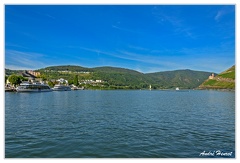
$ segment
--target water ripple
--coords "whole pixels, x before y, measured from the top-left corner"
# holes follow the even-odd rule
[[[204,91],[195,91],[179,93],[172,91],[71,91],[69,92],[55,92],[34,94],[6,93],[5,102],[5,157],[10,158],[14,157],[27,158],[138,158],[163,158],[202,157],[198,155],[204,151],[214,151],[219,150],[234,153],[231,157],[235,157],[235,94],[230,92]]]

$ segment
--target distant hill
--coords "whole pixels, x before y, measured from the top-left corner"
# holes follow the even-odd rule
[[[190,89],[198,87],[204,80],[206,80],[211,73],[210,72],[196,71],[195,71],[187,69],[185,70],[181,70],[169,71],[161,72],[146,74],[147,76],[151,78],[154,83],[155,84],[159,84],[164,88],[174,88],[178,87],[181,89]]]
[[[208,79],[202,83],[199,87],[199,89],[235,89],[235,65],[223,72],[211,79]]]
[[[149,89],[150,84],[153,89],[175,89],[177,86],[181,89],[191,89],[196,88],[207,79],[211,74],[210,72],[196,71],[185,69],[187,70],[163,71],[165,72],[147,73],[146,74],[133,70],[124,68],[114,67],[104,67],[88,68],[79,66],[67,65],[60,66],[52,66],[36,70],[41,73],[40,77],[45,80],[49,81],[53,81],[60,78],[63,78],[67,80],[71,83],[73,82],[75,77],[77,76],[79,81],[86,84],[81,85],[86,88],[93,89]],[[9,75],[23,71],[5,69],[5,74]],[[223,73],[218,76],[225,77],[236,77],[230,73]],[[94,83],[90,84],[83,81],[98,81],[105,81],[98,84]]]
[[[91,71],[91,70],[90,68],[80,67],[82,66],[68,65],[63,65],[61,66],[52,66],[41,69],[40,68],[40,72],[41,70],[45,70],[60,71],[69,71],[76,72],[87,71]]]
[[[93,74],[94,78],[99,78],[109,83],[109,85],[122,86],[126,86],[131,89],[136,89],[147,88],[149,87],[149,83],[148,79],[144,74],[137,71],[132,70],[123,68],[109,67],[96,67],[98,68],[93,68],[94,72]]]
[[[10,76],[8,75],[17,74],[23,72],[25,70],[14,70],[6,69],[5,67],[5,75]]]
[[[86,68],[79,66],[74,66],[69,65],[65,66],[53,66],[44,68],[38,70],[48,79],[56,79],[61,77],[69,80],[73,80],[75,74],[79,76],[79,80],[102,80],[108,82],[104,86],[119,89],[148,89],[151,84],[153,89],[172,89],[178,87],[181,89],[192,89],[197,87],[206,80],[211,73],[207,72],[188,70],[180,70],[170,71],[151,73],[144,74],[137,71],[123,68],[113,67],[106,67]]]

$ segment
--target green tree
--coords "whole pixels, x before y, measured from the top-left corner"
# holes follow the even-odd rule
[[[48,81],[48,85],[51,87],[54,87],[55,84],[51,81]]]
[[[44,74],[39,75],[37,78],[42,78],[43,81],[46,81],[47,79],[46,75]]]
[[[73,83],[75,86],[79,86],[78,77],[78,75],[75,75],[73,82]]]
[[[71,80],[68,80],[68,84],[70,85],[73,84],[73,80],[69,79]]]
[[[15,86],[20,84],[21,82],[21,78],[18,76],[14,74],[12,75],[11,75],[8,77],[8,81],[13,85]]]
[[[17,76],[19,77],[21,81],[28,81],[28,78],[21,76]]]

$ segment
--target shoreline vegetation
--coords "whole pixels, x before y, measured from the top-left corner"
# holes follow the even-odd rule
[[[41,82],[47,84],[51,87],[54,87],[54,85],[59,84],[59,80],[63,80],[63,85],[69,85],[75,88],[83,88],[87,90],[175,90],[177,87],[181,90],[212,90],[231,91],[235,91],[235,66],[233,66],[227,70],[217,75],[216,73],[189,70],[189,69],[184,70],[164,71],[165,72],[147,73],[145,74],[137,71],[123,68],[111,67],[104,67],[88,68],[77,66],[65,65],[67,66],[53,66],[31,71],[25,70],[13,70],[5,69],[5,91],[15,91],[14,89],[23,81],[33,81]]]

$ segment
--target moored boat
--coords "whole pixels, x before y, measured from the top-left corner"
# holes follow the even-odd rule
[[[48,92],[53,90],[48,86],[50,85],[39,83],[35,83],[23,82],[25,83],[21,83],[16,89],[17,92]]]
[[[70,86],[62,85],[57,84],[57,85],[54,86],[53,91],[71,91],[71,90]]]

